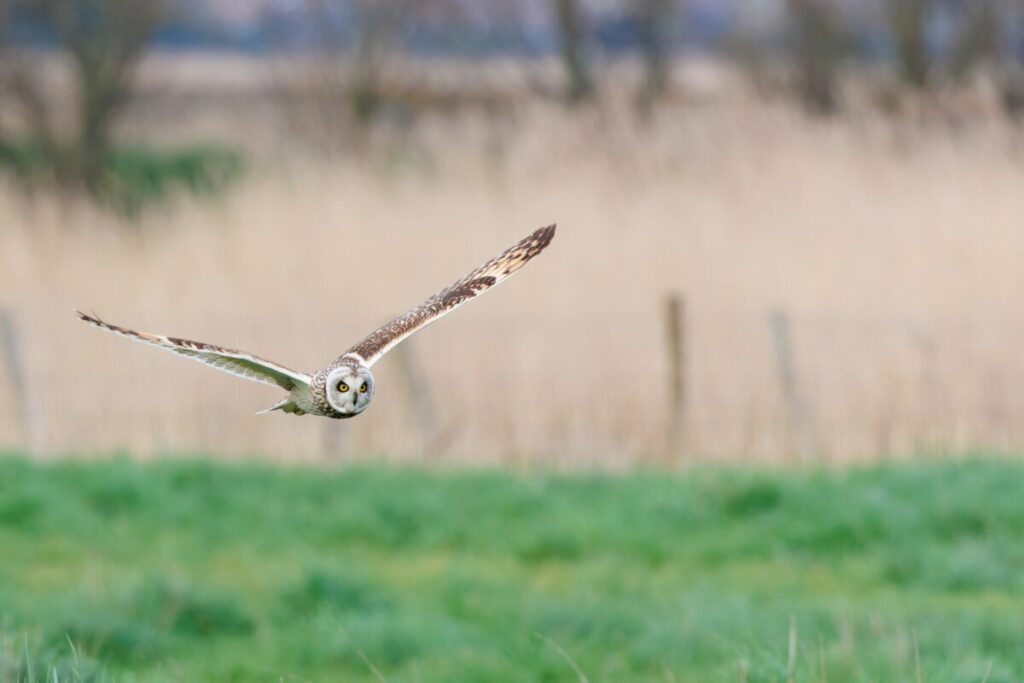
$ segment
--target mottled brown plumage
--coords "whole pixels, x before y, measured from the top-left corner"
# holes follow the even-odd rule
[[[406,338],[508,278],[549,245],[555,235],[555,225],[540,229],[432,297],[416,308],[384,325],[360,341],[329,365],[310,375],[298,372],[242,351],[179,338],[140,332],[104,322],[96,316],[76,312],[81,320],[107,331],[168,350],[237,376],[281,387],[289,392],[288,397],[264,412],[275,410],[301,415],[309,413],[333,418],[349,418],[365,410],[374,395],[374,380],[369,368],[389,350]]]
[[[557,226],[551,225],[538,230],[456,282],[428,299],[421,305],[375,331],[349,349],[342,357],[355,356],[367,365],[371,365],[402,340],[509,277],[551,243]]]

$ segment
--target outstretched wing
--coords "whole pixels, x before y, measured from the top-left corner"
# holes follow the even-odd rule
[[[538,230],[453,284],[428,299],[419,306],[375,331],[345,352],[342,357],[354,357],[369,367],[388,351],[406,338],[505,280],[548,246],[554,237],[556,226],[551,225]]]
[[[155,346],[198,361],[216,369],[247,379],[277,386],[289,391],[295,387],[308,386],[311,380],[310,376],[300,373],[247,353],[194,341],[141,332],[113,325],[103,321],[96,317],[76,311],[76,315],[82,320],[94,326],[137,341]]]

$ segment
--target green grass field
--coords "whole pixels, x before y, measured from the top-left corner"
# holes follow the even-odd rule
[[[875,466],[838,472],[753,472],[699,469],[685,474],[544,474],[363,468],[330,471],[172,461],[142,464],[126,460],[38,464],[7,456],[0,468],[0,681],[42,680],[175,681],[603,682],[828,681],[1010,682],[1024,679],[1024,464],[1002,458]]]

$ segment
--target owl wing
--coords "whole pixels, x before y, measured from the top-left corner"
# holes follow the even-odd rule
[[[97,317],[76,311],[76,315],[85,322],[102,329],[137,341],[155,346],[195,360],[217,369],[242,378],[277,386],[289,391],[297,387],[308,386],[311,380],[310,376],[287,368],[244,352],[194,341],[141,332],[110,324],[101,320]]]
[[[352,357],[370,367],[388,351],[408,337],[508,278],[547,247],[554,237],[556,226],[551,225],[538,230],[459,280],[428,299],[416,308],[393,320],[364,338],[343,354],[341,358]]]

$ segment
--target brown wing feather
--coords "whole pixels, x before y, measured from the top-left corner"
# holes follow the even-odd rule
[[[286,390],[309,384],[310,380],[309,376],[245,352],[195,341],[142,332],[107,323],[95,316],[76,311],[76,315],[83,321],[99,328],[137,341],[155,346],[195,360],[217,369],[242,378],[278,386]]]
[[[547,247],[555,236],[556,226],[550,225],[536,231],[491,260],[474,270],[466,276],[428,299],[421,305],[373,332],[348,350],[341,358],[355,356],[369,367],[385,353],[406,338],[508,278]]]

